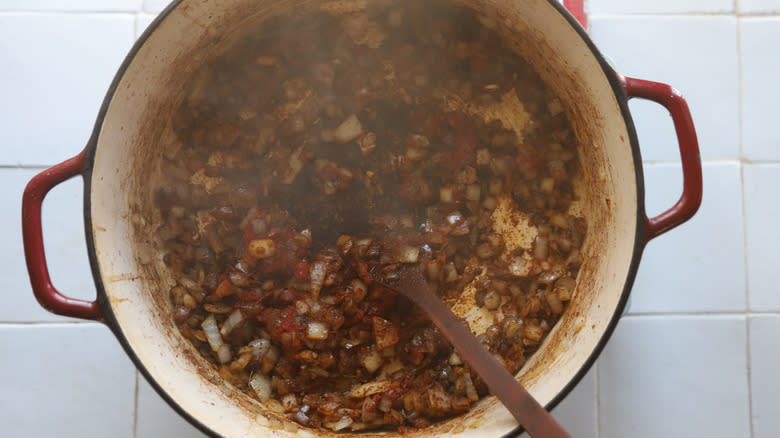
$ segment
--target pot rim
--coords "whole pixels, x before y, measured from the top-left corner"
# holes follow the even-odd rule
[[[91,197],[93,167],[101,129],[110,104],[125,73],[142,47],[157,28],[184,0],[173,0],[150,24],[136,41],[124,59],[113,78],[101,105],[90,137],[86,146],[83,172],[84,188],[84,220],[88,257],[96,288],[98,305],[104,317],[104,322],[115,336],[140,373],[169,406],[196,428],[211,437],[221,436],[187,412],[161,388],[132,348],[109,303],[99,266],[92,230]],[[596,59],[612,89],[627,129],[636,178],[637,198],[636,224],[632,256],[620,298],[603,334],[590,354],[581,367],[569,381],[545,407],[550,412],[576,387],[598,358],[615,330],[627,304],[646,242],[647,218],[645,212],[645,189],[642,162],[636,130],[629,109],[622,76],[616,72],[574,16],[558,0],[546,0],[574,29]],[[518,437],[524,430],[520,425],[501,438]]]

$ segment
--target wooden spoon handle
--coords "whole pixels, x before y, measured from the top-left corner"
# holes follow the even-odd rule
[[[473,334],[466,324],[455,316],[452,312],[430,288],[418,269],[404,269],[399,282],[390,288],[402,293],[422,308],[458,351],[461,356],[483,380],[494,395],[500,400],[513,416],[533,438],[571,438],[567,431],[544,409],[483,345]]]

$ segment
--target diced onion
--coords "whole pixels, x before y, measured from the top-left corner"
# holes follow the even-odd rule
[[[262,359],[270,349],[271,345],[269,340],[260,338],[262,339],[257,339],[252,341],[248,344],[251,348],[252,355],[257,359]]]
[[[440,188],[440,198],[441,202],[448,203],[453,203],[454,201],[454,193],[452,188],[447,186]]]
[[[263,358],[261,364],[261,369],[264,374],[268,374],[272,370],[280,356],[280,352],[275,346],[271,346]]]
[[[487,259],[491,258],[494,254],[493,250],[490,245],[483,243],[478,246],[475,250],[476,255],[481,259]]]
[[[480,196],[481,188],[479,184],[471,184],[466,187],[466,191],[465,196],[467,200],[474,201],[480,201]]]
[[[376,351],[371,351],[364,357],[362,362],[364,366],[369,373],[373,373],[381,367],[383,361],[381,355]]]
[[[558,213],[551,215],[549,219],[551,224],[563,229],[567,229],[569,228],[569,224],[568,219],[565,215]]]
[[[315,299],[319,296],[319,293],[323,285],[326,274],[326,263],[319,261],[312,264],[310,270],[310,291],[312,295]]]
[[[534,257],[540,260],[543,260],[547,258],[549,249],[549,243],[547,238],[541,236],[537,236],[534,241]]]
[[[322,340],[327,339],[329,332],[328,326],[324,322],[314,321],[307,324],[307,332],[306,337],[313,340]]]
[[[544,333],[544,331],[542,327],[538,325],[534,324],[527,324],[524,329],[523,333],[524,337],[531,341],[536,342],[540,341]]]
[[[373,132],[369,132],[361,137],[358,141],[358,145],[362,154],[362,155],[366,156],[370,154],[376,147],[376,136]]]
[[[476,165],[479,167],[489,167],[491,160],[491,155],[488,149],[484,148],[476,150]]]
[[[353,300],[357,303],[363,300],[366,295],[368,291],[368,287],[362,280],[358,279],[354,279],[351,283],[352,291],[353,292],[352,296]]]
[[[245,287],[249,285],[249,280],[246,274],[242,272],[238,271],[231,271],[228,275],[229,280],[233,285],[241,287]]]
[[[488,291],[484,298],[484,307],[488,310],[494,310],[498,308],[500,304],[500,296],[494,291]]]
[[[423,149],[411,147],[408,147],[405,153],[407,159],[412,162],[416,162],[421,160],[425,158],[428,153]]]
[[[247,247],[247,251],[249,255],[255,258],[261,259],[271,257],[275,255],[276,249],[274,241],[270,239],[257,239],[249,242]]]
[[[324,422],[323,425],[327,428],[337,432],[342,430],[348,427],[353,424],[353,420],[347,416],[342,416],[341,419],[336,422]]]
[[[305,146],[301,146],[295,151],[291,155],[288,161],[288,165],[281,179],[282,184],[292,184],[304,166],[307,160],[305,156]]]
[[[220,362],[220,363],[224,364],[230,361],[232,357],[231,347],[227,344],[222,344],[219,348],[217,352],[218,358]]]
[[[236,309],[225,321],[219,333],[223,336],[230,334],[243,320],[243,316],[240,309]]]
[[[232,282],[228,279],[224,279],[218,286],[215,292],[216,296],[221,298],[235,293],[236,289]]]
[[[392,381],[386,380],[381,381],[373,381],[356,386],[349,392],[348,396],[351,398],[362,398],[371,396],[377,394],[386,392],[393,388],[394,385]]]
[[[555,180],[551,177],[547,177],[543,179],[542,180],[540,184],[540,191],[546,194],[550,194],[553,192],[554,188]]]
[[[269,400],[272,394],[271,381],[267,377],[260,373],[255,373],[249,382],[250,387],[254,390],[257,396],[260,401],[265,402]]]
[[[563,305],[558,297],[558,292],[552,291],[547,293],[546,293],[545,297],[549,307],[551,311],[555,314],[559,314],[563,312]]]
[[[444,267],[444,282],[452,282],[458,280],[458,273],[454,263],[448,262]]]
[[[533,262],[529,260],[522,257],[514,257],[511,261],[508,267],[509,273],[517,277],[524,277],[529,276],[531,272],[533,267]]]
[[[419,251],[418,247],[408,246],[403,246],[400,248],[399,263],[415,263],[418,261]]]
[[[355,114],[351,114],[332,132],[333,140],[339,143],[346,143],[359,137],[363,132],[363,128],[361,123]]]
[[[207,338],[209,344],[213,351],[217,352],[224,343],[222,338],[220,335],[216,320],[214,315],[209,315],[209,317],[204,320],[201,326]]]

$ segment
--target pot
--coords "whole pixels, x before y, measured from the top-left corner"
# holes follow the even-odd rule
[[[175,109],[185,78],[206,60],[219,53],[242,28],[291,7],[304,8],[318,3],[310,0],[226,0],[219,2],[182,0],[174,1],[138,40],[119,70],[102,105],[89,143],[80,154],[35,176],[25,190],[23,200],[23,229],[26,260],[35,296],[43,307],[57,314],[106,323],[141,372],[168,403],[203,432],[219,436],[293,436],[298,426],[226,383],[176,329],[167,292],[172,280],[162,265],[153,239],[138,232],[134,224],[151,216],[154,182],[160,179],[161,150],[154,145],[167,133],[164,121]],[[559,403],[586,373],[604,347],[624,310],[645,244],[695,215],[702,198],[702,179],[697,140],[687,105],[681,94],[668,85],[620,76],[610,67],[575,19],[555,0],[464,0],[485,22],[495,27],[531,64],[561,99],[581,148],[582,202],[589,221],[589,234],[583,246],[584,259],[574,297],[563,317],[516,377],[547,410]],[[49,280],[42,240],[41,205],[48,190],[77,174],[84,178],[84,211],[89,257],[97,291],[96,301],[76,300],[60,293]],[[678,137],[685,183],[679,202],[658,217],[648,218],[645,212],[642,163],[636,134],[627,103],[633,96],[654,101],[670,110]],[[492,396],[479,401],[467,414],[403,435],[409,437],[436,435],[495,436],[521,432],[507,410]],[[297,431],[308,435],[331,436],[331,431]]]

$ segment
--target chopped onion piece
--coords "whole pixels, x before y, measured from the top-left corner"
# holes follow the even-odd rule
[[[328,326],[324,322],[314,321],[308,324],[306,337],[310,339],[317,340],[322,340],[327,339],[329,332]]]
[[[465,196],[467,200],[474,201],[479,201],[481,193],[481,188],[479,184],[471,184],[466,187],[466,191]]]
[[[488,291],[484,298],[484,307],[488,310],[496,310],[499,306],[501,301],[500,297],[497,292],[493,291]]]
[[[376,348],[379,350],[383,350],[398,343],[399,341],[398,327],[391,322],[379,317],[375,316],[372,319],[373,330],[375,338]]]
[[[491,160],[491,155],[488,149],[484,148],[482,149],[477,149],[476,154],[476,165],[479,167],[489,167]]]
[[[368,287],[362,280],[358,279],[354,279],[351,283],[353,300],[357,303],[363,300],[366,295],[368,291]]]
[[[332,132],[333,140],[336,142],[343,144],[355,139],[363,133],[363,128],[361,123],[355,114],[351,114]]]
[[[263,358],[261,364],[261,369],[264,374],[268,374],[274,367],[276,363],[280,356],[280,353],[277,347],[271,346]]]
[[[546,300],[551,311],[555,314],[559,314],[563,312],[563,305],[558,296],[557,292],[551,291],[545,295]]]
[[[304,166],[307,160],[306,155],[305,146],[301,146],[292,153],[288,161],[288,166],[283,175],[281,180],[282,184],[292,184]]]
[[[549,243],[547,238],[541,236],[537,236],[534,241],[534,257],[540,260],[543,260],[547,258],[549,249]]]
[[[356,386],[349,392],[348,396],[351,398],[362,398],[386,392],[392,389],[394,385],[392,381],[386,380],[382,381],[376,381],[370,382]]]
[[[231,361],[232,356],[231,347],[227,344],[222,344],[219,348],[217,352],[218,358],[220,362],[220,363],[224,364]]]
[[[225,279],[217,287],[216,293],[214,292],[217,296],[221,298],[236,293],[236,288],[230,280]]]
[[[271,257],[275,255],[276,249],[274,241],[270,239],[257,239],[249,242],[247,247],[247,251],[251,257],[260,259],[267,258]]]
[[[256,339],[252,341],[248,344],[251,348],[252,354],[256,359],[262,359],[270,349],[271,345],[270,341],[266,339]]]
[[[315,299],[319,296],[319,293],[322,288],[325,279],[326,273],[326,263],[319,261],[312,264],[310,270],[310,291],[312,295]]]
[[[240,309],[236,309],[225,321],[219,333],[223,336],[230,334],[244,319]]]
[[[358,141],[358,145],[362,154],[362,155],[366,156],[370,154],[376,147],[376,136],[373,132],[369,132],[361,137]]]
[[[209,344],[213,351],[217,352],[224,343],[222,338],[220,335],[216,320],[213,314],[206,318],[201,325],[201,326],[205,333]]]
[[[533,263],[532,261],[522,257],[514,257],[510,262],[508,269],[509,273],[516,277],[526,277],[530,275],[533,267]]]
[[[448,203],[453,203],[454,201],[454,193],[452,187],[445,186],[440,188],[440,198],[441,202]]]
[[[444,282],[452,282],[458,280],[458,274],[457,269],[453,262],[448,262],[444,267],[444,279],[443,277]]]
[[[569,228],[569,224],[568,219],[565,215],[558,213],[549,216],[550,223],[561,228],[565,230]]]
[[[336,422],[324,422],[323,425],[327,428],[337,432],[342,430],[348,427],[353,424],[353,420],[347,416],[342,416],[341,419]]]
[[[409,246],[403,246],[400,248],[399,263],[417,263],[419,254],[419,250],[417,247]]]
[[[260,373],[255,373],[249,382],[250,387],[254,390],[257,396],[260,401],[265,402],[269,400],[272,394],[271,381],[267,377]]]
[[[363,365],[369,373],[373,373],[381,367],[383,361],[381,355],[376,351],[371,351],[364,357],[362,361]]]
[[[553,192],[554,188],[555,181],[553,177],[549,177],[542,179],[542,180],[540,184],[540,191],[546,194],[550,194]]]

